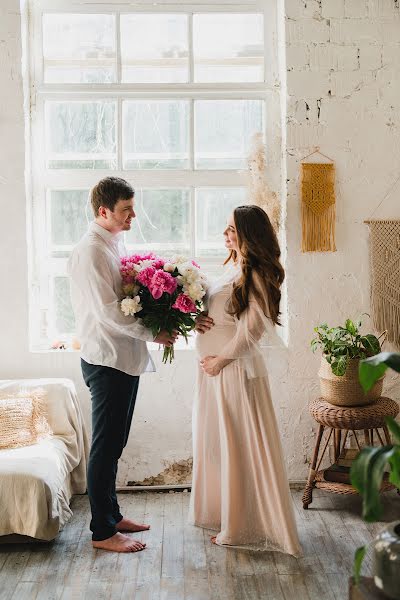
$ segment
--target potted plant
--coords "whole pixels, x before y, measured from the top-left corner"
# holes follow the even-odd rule
[[[363,497],[363,519],[370,522],[378,520],[383,512],[379,493],[385,471],[389,465],[390,471],[389,480],[400,490],[400,425],[392,418],[388,417],[386,421],[393,437],[394,444],[377,447],[364,447],[352,464],[351,473],[351,483]],[[391,599],[400,600],[400,521],[388,524],[374,540],[374,564],[373,568],[375,585],[385,593]],[[400,373],[400,353],[383,352],[360,363],[359,378],[364,390],[368,391],[383,374],[388,367]],[[354,564],[354,574],[356,583],[359,579],[361,566],[365,551],[365,546],[357,549]]]
[[[378,379],[370,390],[365,394],[358,380],[358,372],[360,360],[377,355],[381,350],[380,340],[373,334],[362,335],[360,332],[361,322],[360,318],[355,322],[347,318],[344,326],[339,326],[331,328],[325,323],[313,328],[317,335],[311,342],[313,352],[320,348],[322,352],[321,365],[318,373],[320,378],[321,396],[332,404],[342,406],[357,406],[369,404],[381,396],[383,383],[383,375]]]

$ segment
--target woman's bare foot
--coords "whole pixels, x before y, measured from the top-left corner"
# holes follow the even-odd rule
[[[212,536],[210,539],[213,544],[216,545],[217,545],[217,544],[216,540],[217,536]]]
[[[150,529],[150,525],[143,524],[139,524],[129,519],[125,518],[122,519],[122,520],[117,523],[116,528],[118,531],[123,532],[136,532],[145,531]]]
[[[104,540],[98,541],[92,541],[93,548],[107,550],[113,552],[124,552],[124,553],[141,551],[145,549],[146,545],[138,540],[134,540],[129,537],[124,535],[120,533],[116,533],[111,537]]]

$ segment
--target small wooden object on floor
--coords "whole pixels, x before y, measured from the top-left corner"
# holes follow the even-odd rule
[[[352,407],[335,406],[329,403],[323,398],[318,398],[310,402],[309,411],[319,425],[318,433],[308,477],[302,500],[304,510],[312,503],[312,491],[314,486],[332,492],[342,494],[357,494],[356,489],[349,483],[334,481],[327,481],[324,473],[329,469],[318,470],[330,442],[333,441],[335,464],[344,450],[349,431],[353,433],[358,449],[361,449],[361,432],[357,435],[356,431],[362,430],[366,445],[373,445],[375,441],[382,445],[391,443],[390,434],[384,420],[386,416],[396,417],[399,412],[399,406],[393,399],[382,397],[375,402],[366,406]],[[382,492],[396,489],[394,485],[384,480],[381,488]],[[326,433],[321,456],[320,449],[325,429]]]
[[[353,578],[350,578],[349,583],[349,600],[388,600],[388,597],[380,590],[375,586],[373,578],[367,577],[361,577],[360,582],[358,586],[355,585]]]

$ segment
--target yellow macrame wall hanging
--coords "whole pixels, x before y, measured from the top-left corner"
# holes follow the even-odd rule
[[[336,251],[335,236],[335,220],[336,216],[335,195],[335,167],[333,163],[324,163],[302,162],[301,167],[301,191],[302,213],[302,252],[331,252]]]

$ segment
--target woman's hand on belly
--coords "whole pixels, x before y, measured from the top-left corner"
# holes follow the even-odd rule
[[[208,375],[212,377],[218,375],[224,367],[232,361],[228,359],[226,359],[216,356],[212,356],[210,355],[201,360],[200,364],[204,372]]]

